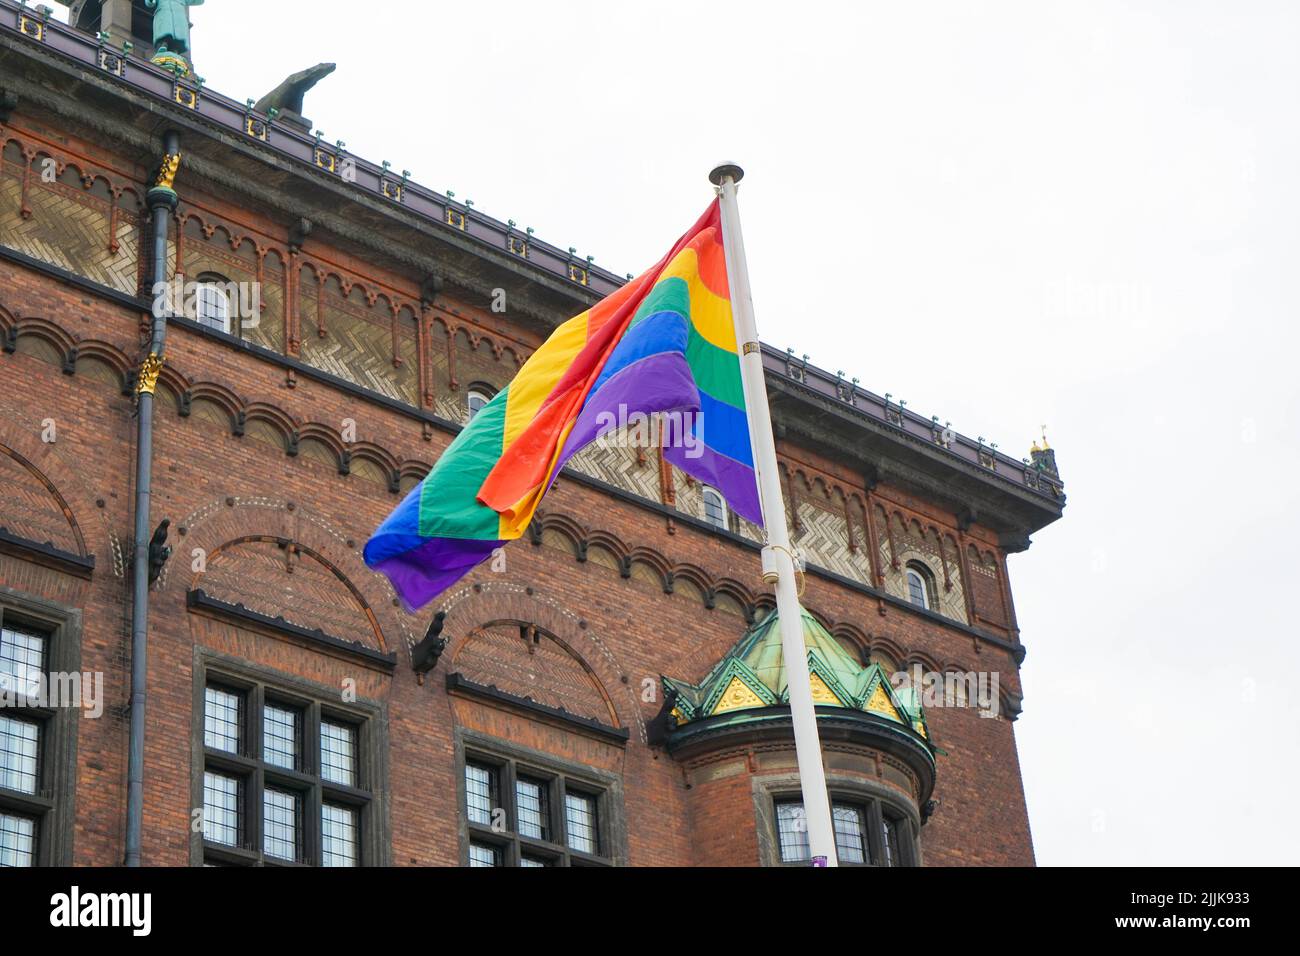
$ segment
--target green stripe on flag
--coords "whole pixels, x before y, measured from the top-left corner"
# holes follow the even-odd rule
[[[425,536],[487,540],[500,538],[500,519],[496,511],[477,502],[478,490],[502,454],[508,386],[482,408],[439,457],[423,484],[419,512],[419,534]]]
[[[745,406],[738,354],[718,347],[701,336],[691,323],[686,352],[686,359],[698,388],[715,399],[744,411]]]
[[[658,281],[642,301],[629,325],[629,330],[651,315],[661,312],[674,312],[689,319],[690,311],[689,288],[685,280],[678,277],[671,277]]]

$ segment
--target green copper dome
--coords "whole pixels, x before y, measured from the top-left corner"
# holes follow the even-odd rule
[[[674,701],[671,726],[680,727],[695,721],[735,712],[738,718],[744,718],[743,711],[788,705],[788,684],[778,617],[775,610],[749,629],[697,686],[665,677],[661,678],[666,692]],[[868,713],[899,724],[929,742],[929,733],[916,691],[912,688],[894,689],[879,663],[861,664],[808,612],[800,608],[814,703],[819,707],[835,707]]]

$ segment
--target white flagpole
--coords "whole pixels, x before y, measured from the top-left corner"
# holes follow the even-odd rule
[[[757,333],[736,195],[744,171],[736,164],[723,164],[712,170],[709,177],[719,193],[727,273],[760,497],[767,539],[763,549],[764,578],[770,583],[775,576],[775,593],[781,631],[783,655],[789,690],[790,706],[811,856],[815,865],[836,866],[835,842],[810,682],[794,563],[780,482],[759,340]]]

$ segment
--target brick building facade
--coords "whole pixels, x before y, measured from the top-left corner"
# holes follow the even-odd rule
[[[152,522],[168,519],[172,554],[150,588],[143,850],[145,864],[251,863],[753,865],[798,857],[781,824],[795,760],[778,699],[752,704],[777,722],[675,746],[688,722],[665,707],[666,686],[700,683],[772,606],[759,578],[756,530],[705,502],[706,489],[673,469],[648,442],[588,449],[561,478],[527,536],[416,616],[360,558],[367,535],[423,475],[469,415],[469,396],[499,390],[555,325],[618,286],[620,278],[327,143],[103,40],[0,0],[0,585],[8,680],[58,673],[103,674],[103,707],[6,709],[0,811],[3,862],[118,865],[124,857],[137,377],[148,336],[151,260],[146,195],[163,158],[162,132],[177,130],[182,158],[168,231],[168,271],[215,290],[169,321],[165,364],[155,391]],[[1014,736],[1022,653],[1005,562],[1065,504],[1051,451],[1019,462],[782,352],[764,353],[794,542],[808,555],[803,603],[818,626],[862,668],[999,675],[995,718],[953,699],[924,709],[925,731],[859,707],[839,732],[840,694],[820,709],[830,787],[863,829],[863,857],[876,862],[1018,865],[1034,862]],[[256,323],[243,317],[254,291],[261,301]]]

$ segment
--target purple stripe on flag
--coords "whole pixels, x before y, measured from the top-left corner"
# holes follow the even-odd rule
[[[489,557],[495,549],[504,545],[505,541],[444,538],[433,538],[418,547],[379,562],[373,567],[390,579],[399,597],[408,610],[418,609],[427,603]]]
[[[667,461],[701,481],[714,487],[720,492],[734,511],[750,522],[762,526],[762,514],[758,496],[755,470],[706,446],[694,450],[703,453],[692,458],[685,453],[689,450],[682,447],[673,446],[664,448],[664,456]]]
[[[653,411],[699,411],[698,391],[682,352],[668,351],[645,357],[619,371],[589,396],[566,443],[555,471],[556,476],[571,456],[634,413],[648,414]]]

